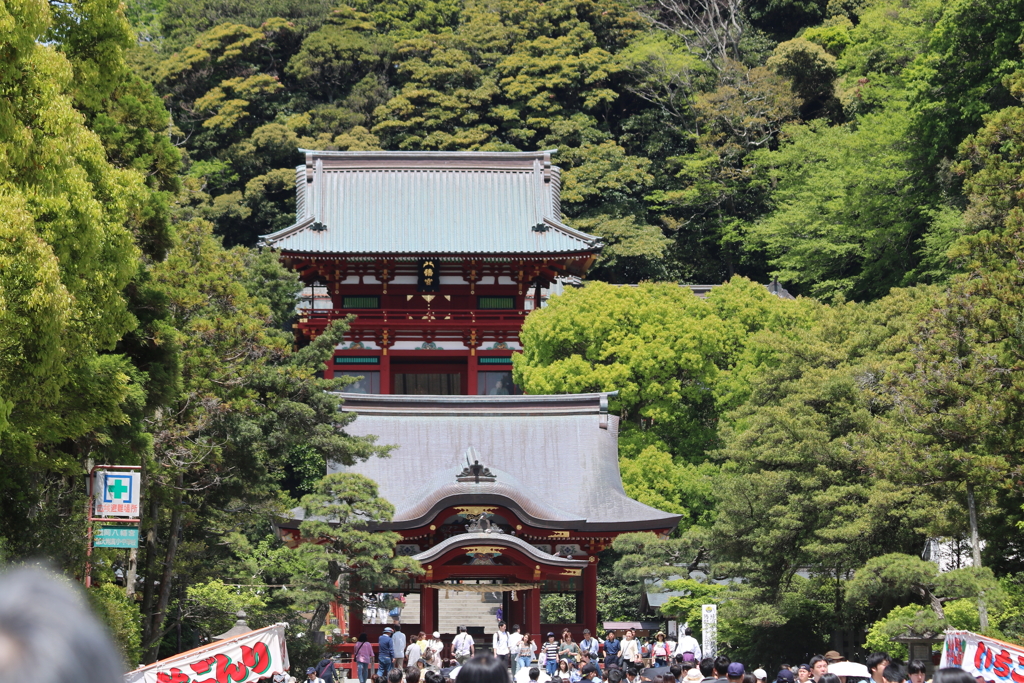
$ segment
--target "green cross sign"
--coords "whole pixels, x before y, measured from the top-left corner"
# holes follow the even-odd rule
[[[113,483],[107,486],[108,491],[113,498],[119,499],[130,490],[126,487],[121,479],[115,479]]]
[[[141,476],[138,471],[114,471],[97,468],[94,479],[95,489],[95,496],[94,515],[101,518],[118,517],[124,517],[133,518],[138,516],[139,512]]]

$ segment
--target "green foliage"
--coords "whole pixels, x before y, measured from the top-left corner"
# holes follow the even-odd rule
[[[577,619],[577,612],[576,595],[571,593],[550,593],[541,595],[541,623],[555,624],[560,623],[575,623]]]
[[[797,309],[750,282],[737,278],[703,301],[675,284],[643,284],[635,288],[619,288],[597,283],[565,293],[528,318],[522,330],[525,353],[514,358],[515,381],[531,394],[619,390],[614,406],[622,418],[624,442],[629,443],[629,456],[646,460],[639,471],[630,472],[630,480],[641,480],[647,467],[656,467],[658,449],[667,450],[674,457],[699,463],[714,444],[717,414],[715,390],[719,380],[737,361],[751,328],[792,325],[798,316]]]
[[[842,576],[874,555],[876,547],[915,549],[923,542],[922,529],[935,518],[929,504],[912,486],[893,483],[868,467],[868,455],[877,448],[872,429],[876,416],[886,414],[889,406],[862,391],[880,374],[882,359],[899,349],[886,347],[889,340],[912,322],[915,313],[929,304],[924,292],[906,291],[871,305],[817,306],[813,325],[783,334],[774,331],[758,334],[750,345],[760,353],[761,365],[747,376],[753,390],[746,401],[726,416],[721,452],[723,476],[715,483],[718,501],[713,537],[717,572],[746,578],[753,602],[759,605],[761,623],[783,626],[789,619],[783,608],[800,568],[812,568],[812,578],[834,587],[833,610],[842,612]]]
[[[104,583],[87,593],[90,602],[99,619],[106,625],[127,666],[132,669],[139,664],[142,653],[141,646],[141,617],[137,604],[126,596],[125,590],[112,583]]]
[[[188,609],[190,621],[198,625],[199,630],[208,638],[229,630],[235,624],[237,611],[244,611],[248,622],[259,618],[259,614],[267,605],[267,601],[257,588],[242,588],[227,586],[219,579],[214,579],[207,582],[193,584],[187,587],[184,608]]]
[[[971,597],[976,599],[997,590],[998,584],[990,569],[983,567],[969,567],[940,572],[937,564],[914,556],[891,553],[871,558],[857,571],[846,586],[846,600],[857,603],[867,603],[873,600],[895,599],[900,601],[914,595],[927,600],[939,622],[945,619],[942,603],[950,600]]]
[[[716,603],[726,590],[726,586],[710,583],[702,583],[692,579],[679,579],[664,582],[658,587],[666,591],[685,592],[685,596],[671,596],[660,609],[662,615],[677,620],[681,623],[700,624],[702,617],[702,605]]]
[[[909,133],[910,119],[894,110],[882,114],[862,116],[856,126],[829,127],[823,121],[787,128],[788,144],[775,151],[764,152],[756,159],[760,171],[775,188],[772,199],[774,211],[749,227],[748,240],[763,246],[779,279],[796,285],[800,290],[820,298],[875,298],[901,283],[902,275],[915,267],[920,238],[927,228],[927,217],[914,207],[911,164],[902,142]]]
[[[871,625],[867,633],[864,648],[873,652],[884,652],[897,659],[906,659],[909,650],[905,644],[893,641],[892,638],[902,635],[913,629],[921,628],[935,631],[942,624],[936,620],[934,614],[931,610],[922,610],[918,605],[909,605],[901,607],[896,607],[883,618]],[[918,619],[919,616],[923,617],[923,621]]]
[[[0,105],[0,421],[0,462],[10,474],[0,482],[3,511],[0,533],[24,551],[43,539],[63,533],[56,529],[36,537],[24,530],[30,511],[49,492],[56,495],[44,516],[69,514],[69,534],[77,521],[73,488],[83,460],[72,440],[90,440],[107,426],[126,422],[126,403],[135,395],[133,367],[123,355],[111,353],[121,338],[138,325],[123,293],[136,271],[140,252],[132,236],[145,217],[148,193],[142,172],[110,163],[100,137],[89,129],[74,106],[76,99],[103,99],[108,69],[117,69],[126,27],[115,6],[100,2],[51,9],[45,2],[25,2],[0,9],[4,58],[0,73],[4,96]],[[79,59],[74,49],[90,44],[90,60]],[[76,22],[69,14],[75,7],[82,13]]]
[[[402,538],[399,534],[374,528],[391,520],[394,508],[390,503],[378,497],[376,483],[360,475],[344,473],[327,475],[318,482],[313,492],[303,497],[301,503],[306,515],[300,527],[304,539],[319,539],[318,543],[305,543],[298,548],[303,561],[302,571],[292,577],[296,587],[295,608],[314,611],[315,616],[310,625],[311,634],[318,628],[331,601],[336,601],[362,609],[362,592],[395,589],[412,574],[422,574],[423,570],[415,560],[394,554],[396,545]]]

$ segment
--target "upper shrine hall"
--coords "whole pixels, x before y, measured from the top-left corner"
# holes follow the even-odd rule
[[[294,327],[300,342],[312,339],[334,319],[355,314],[351,329],[328,365],[326,377],[345,375],[363,378],[345,390],[369,394],[494,395],[519,393],[512,383],[511,354],[520,347],[519,332],[526,314],[541,303],[543,292],[561,276],[584,276],[602,248],[599,239],[561,223],[559,168],[551,164],[551,152],[341,152],[303,150],[306,161],[296,171],[297,215],[294,225],[263,237],[263,243],[279,250],[284,264],[296,270],[311,292]]]

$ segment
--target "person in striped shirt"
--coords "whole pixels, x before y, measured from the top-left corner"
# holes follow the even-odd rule
[[[555,640],[555,634],[552,632],[547,632],[547,641],[542,648],[545,658],[545,664],[546,670],[549,676],[553,676],[557,668],[559,645]]]

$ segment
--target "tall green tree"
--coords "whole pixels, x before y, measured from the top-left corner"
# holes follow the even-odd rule
[[[308,628],[312,634],[322,625],[330,603],[335,600],[361,610],[364,606],[362,593],[400,587],[414,575],[424,573],[419,563],[411,558],[396,555],[396,546],[402,537],[394,532],[383,532],[370,527],[391,521],[394,509],[390,503],[378,497],[376,484],[362,475],[348,473],[326,475],[317,484],[314,492],[303,497],[302,502],[305,518],[300,527],[303,537],[319,541],[299,546],[307,566],[295,579],[301,592],[296,607],[314,612]]]
[[[137,325],[122,292],[136,271],[140,253],[132,234],[144,222],[147,197],[142,173],[110,162],[99,136],[89,130],[75,104],[88,76],[102,82],[104,64],[118,62],[118,47],[98,38],[93,70],[79,61],[80,73],[65,54],[84,33],[103,33],[105,27],[128,28],[114,6],[100,2],[83,5],[76,32],[68,27],[70,7],[53,8],[45,2],[28,1],[0,9],[0,44],[4,54],[0,74],[5,94],[0,105],[0,233],[0,441],[0,453],[7,476],[2,479],[3,535],[19,552],[40,552],[63,558],[82,549],[79,543],[69,542],[83,527],[70,523],[63,532],[44,521],[54,533],[26,534],[25,521],[44,496],[52,496],[53,504],[44,504],[44,518],[52,523],[62,513],[81,523],[78,476],[89,455],[89,447],[68,449],[69,444],[126,419],[124,403],[130,395],[133,367],[122,355],[111,353],[122,336]]]
[[[722,433],[724,446],[716,455],[722,459],[722,476],[716,481],[717,511],[712,540],[716,573],[745,577],[742,619],[751,625],[783,627],[794,617],[793,596],[803,591],[806,581],[797,574],[806,571],[832,596],[823,603],[831,606],[823,616],[837,625],[845,615],[843,579],[881,547],[919,554],[926,534],[944,531],[933,526],[936,505],[910,485],[891,482],[885,469],[871,469],[871,456],[882,448],[875,438],[876,421],[892,412],[892,403],[873,399],[865,389],[878,383],[890,354],[901,352],[889,342],[929,306],[927,291],[905,290],[867,306],[856,304],[817,307],[814,325],[783,334],[767,330],[750,344],[761,349],[762,364],[748,376],[750,397],[725,417]]]
[[[153,271],[154,280],[165,293],[175,329],[179,331],[182,363],[180,393],[153,417],[150,426],[153,436],[153,453],[142,462],[146,500],[143,611],[144,616],[143,645],[148,661],[156,658],[167,627],[168,605],[181,585],[210,577],[210,545],[247,523],[266,524],[266,516],[284,512],[280,486],[291,451],[301,446],[311,450],[324,462],[347,464],[384,452],[369,438],[349,437],[342,429],[352,418],[339,416],[339,399],[329,391],[344,383],[316,378],[316,373],[342,337],[346,325],[339,321],[306,348],[293,352],[288,333],[275,326],[269,302],[245,288],[250,280],[242,250],[225,250],[207,222],[194,217],[180,224],[179,243]],[[296,276],[281,269],[281,279],[292,283],[292,292],[299,290]]]

